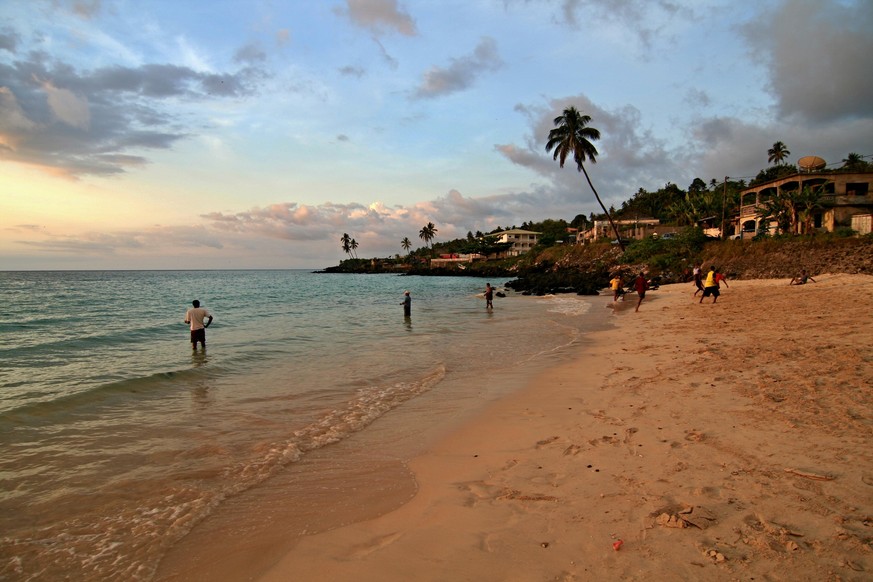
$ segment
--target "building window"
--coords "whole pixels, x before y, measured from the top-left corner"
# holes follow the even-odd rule
[[[867,196],[869,189],[869,183],[846,183],[846,194],[848,195]]]

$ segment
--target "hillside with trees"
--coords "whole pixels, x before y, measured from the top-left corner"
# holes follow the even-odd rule
[[[821,191],[805,187],[794,192],[779,189],[759,206],[757,219],[777,225],[775,233],[760,232],[751,240],[727,240],[729,222],[739,212],[741,192],[750,187],[800,173],[797,166],[785,162],[791,153],[785,143],[778,141],[766,152],[769,165],[750,180],[729,178],[704,180],[696,177],[685,189],[671,182],[652,192],[641,188],[619,207],[605,207],[587,171],[586,163],[595,164],[599,154],[593,142],[600,138],[600,132],[590,125],[590,117],[569,106],[555,119],[545,147],[562,169],[570,159],[583,176],[603,213],[577,216],[569,222],[563,219],[549,219],[496,228],[488,232],[468,232],[465,238],[437,242],[438,227],[430,221],[417,233],[425,245],[414,250],[408,236],[399,241],[404,254],[392,257],[365,259],[356,258],[357,242],[344,233],[340,241],[349,258],[325,272],[388,272],[427,275],[498,276],[515,277],[512,287],[528,292],[545,293],[560,292],[597,293],[616,272],[628,277],[641,271],[665,283],[687,280],[694,264],[716,265],[731,278],[792,278],[802,267],[811,272],[873,273],[873,236],[858,238],[845,226],[833,233],[819,233],[812,227],[814,213],[827,207]],[[671,239],[651,237],[624,241],[617,224],[652,219],[679,232]],[[518,228],[539,233],[538,246],[520,257],[503,258],[511,244],[497,242],[500,232]],[[574,233],[589,230],[595,221],[608,221],[615,236],[614,244],[598,243],[576,245]],[[860,154],[850,152],[838,167],[816,169],[817,174],[848,172],[873,172],[873,165]],[[431,268],[430,258],[473,254],[496,259]],[[705,236],[703,226],[718,228],[724,241]]]

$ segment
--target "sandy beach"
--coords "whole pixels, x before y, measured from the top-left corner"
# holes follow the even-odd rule
[[[592,334],[577,360],[547,372],[521,392],[502,399],[409,464],[418,484],[417,494],[403,506],[376,518],[304,538],[259,579],[263,582],[294,580],[404,581],[409,580],[869,580],[873,573],[873,359],[870,354],[873,276],[817,275],[817,283],[790,287],[785,280],[733,281],[715,305],[698,303],[689,284],[673,285],[651,292],[637,314],[635,297],[617,305],[613,328]]]

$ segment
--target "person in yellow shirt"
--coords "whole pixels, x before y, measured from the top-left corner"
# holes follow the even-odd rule
[[[704,283],[704,290],[699,303],[703,303],[703,299],[711,295],[713,298],[713,305],[719,296],[719,289],[717,277],[717,270],[715,266],[711,266]]]
[[[622,281],[619,275],[617,273],[614,278],[610,282],[611,288],[614,294],[613,302],[616,302],[621,296],[622,300],[624,295],[622,287]]]

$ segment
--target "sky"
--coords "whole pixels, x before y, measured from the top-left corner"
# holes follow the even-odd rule
[[[574,105],[601,134],[596,161],[585,166],[604,203],[618,207],[641,188],[652,191],[672,182],[685,189],[694,180],[750,179],[768,165],[768,149],[779,140],[789,149],[788,163],[815,154],[837,167],[849,153],[873,156],[873,2],[866,0],[139,0],[5,0],[0,3],[0,270],[324,268],[345,258],[340,239],[345,232],[357,241],[359,257],[403,255],[402,238],[423,247],[419,232],[430,221],[437,227],[435,242],[549,218],[568,220],[600,210],[583,176],[571,162],[562,169],[545,147],[553,119]]]

